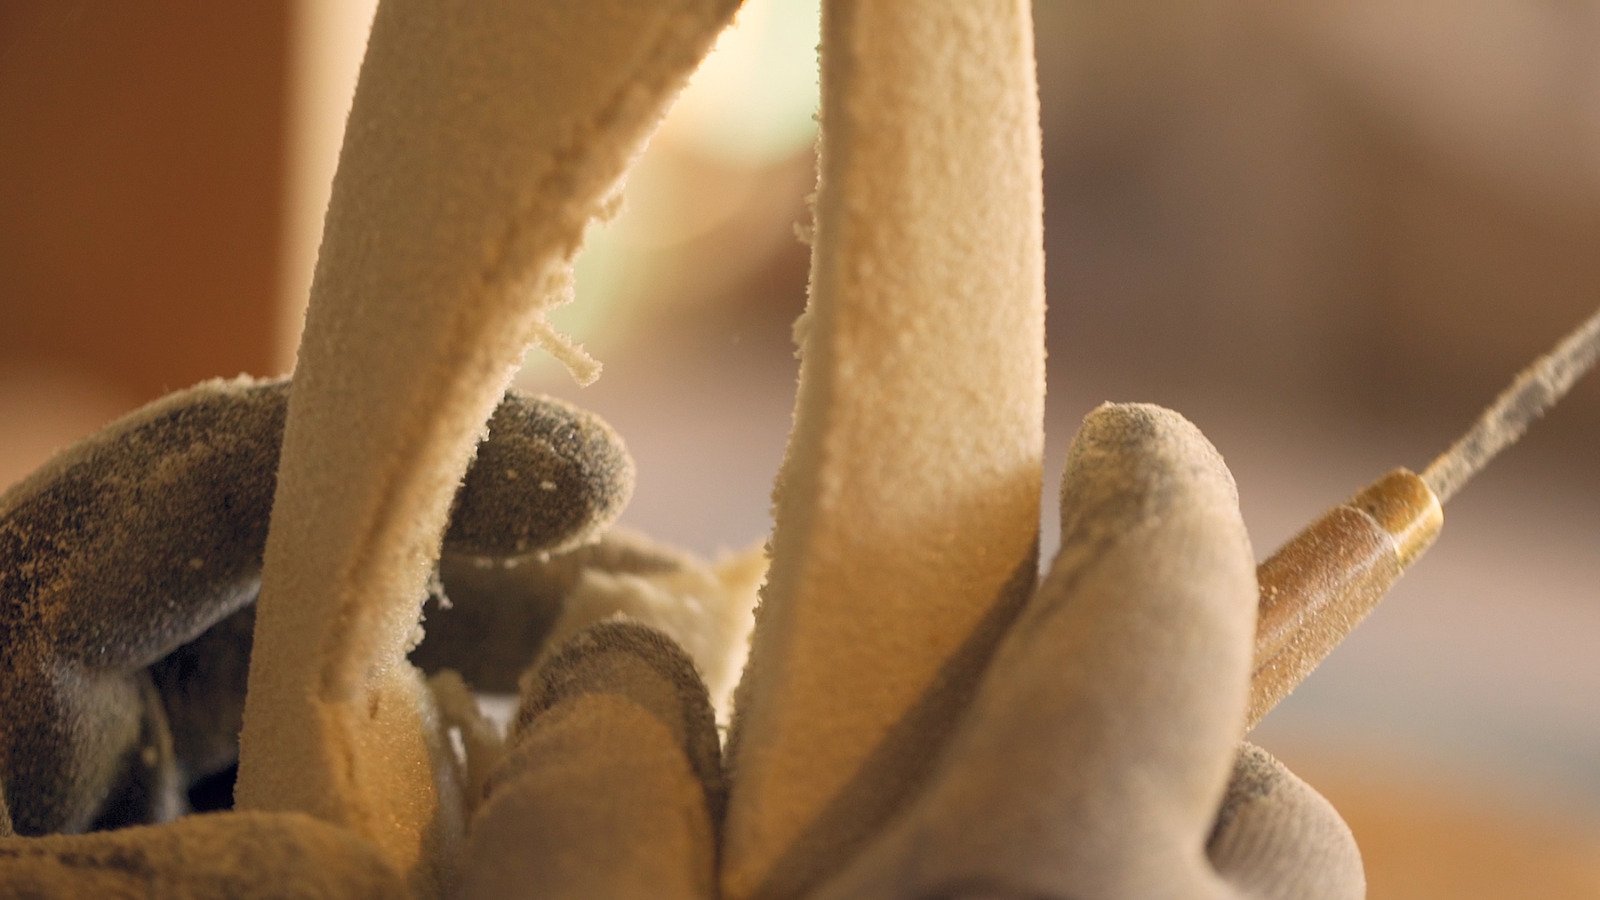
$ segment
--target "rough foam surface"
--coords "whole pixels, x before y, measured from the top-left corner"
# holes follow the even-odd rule
[[[833,1],[823,7],[821,142],[810,297],[800,337],[801,370],[794,428],[776,488],[771,571],[759,605],[749,664],[736,696],[723,890],[730,897],[801,894],[827,864],[859,846],[915,787],[954,721],[994,641],[1034,582],[1043,450],[1044,342],[1041,158],[1029,4],[1020,0],[982,4],[924,0]]]

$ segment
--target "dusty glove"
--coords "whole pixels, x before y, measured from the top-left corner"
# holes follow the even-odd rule
[[[489,778],[487,794],[470,825],[458,894],[467,898],[710,897],[716,892],[716,834],[724,799],[719,743],[709,698],[688,656],[664,635],[635,623],[607,622],[578,633],[524,679],[522,699],[506,755]]]
[[[1361,862],[1350,832],[1329,804],[1261,749],[1237,742],[1244,722],[1257,594],[1252,553],[1240,518],[1234,482],[1215,450],[1193,426],[1175,413],[1151,406],[1103,406],[1088,418],[1073,445],[1062,487],[1062,548],[1049,573],[996,652],[964,720],[920,794],[821,893],[839,897],[985,896],[1074,898],[1359,897],[1365,892]]]
[[[1231,477],[1213,447],[1181,416],[1150,406],[1105,406],[1089,417],[1075,442],[1063,486],[1063,547],[1050,573],[1006,634],[949,744],[912,800],[865,842],[823,862],[805,897],[1048,897],[1052,898],[1359,897],[1365,890],[1360,860],[1350,832],[1329,804],[1259,747],[1237,743],[1244,720],[1256,600],[1255,569]],[[467,896],[705,895],[715,851],[706,829],[720,817],[722,784],[708,706],[686,657],[664,638],[636,625],[606,624],[582,633],[527,677],[515,733],[471,828],[461,887]],[[849,789],[868,792],[882,787],[861,776]]]
[[[0,496],[0,779],[17,833],[35,835],[164,820],[178,813],[185,785],[230,766],[236,755],[254,599],[273,488],[288,382],[210,382],[162,399],[68,450],[34,476]],[[565,547],[591,538],[619,512],[631,490],[632,465],[615,434],[595,417],[554,401],[509,395],[490,422],[489,437],[457,500],[445,547],[457,553],[505,557]]]

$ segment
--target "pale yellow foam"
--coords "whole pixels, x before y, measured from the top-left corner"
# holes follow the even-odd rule
[[[560,292],[567,263],[666,105],[737,5],[730,0],[523,2],[387,0],[377,13],[336,176],[295,376],[264,569],[236,796],[243,808],[302,810],[345,825],[374,841],[422,894],[436,891],[460,828],[460,803],[429,692],[405,659],[451,500],[488,417],[529,341],[541,332],[541,310]]]

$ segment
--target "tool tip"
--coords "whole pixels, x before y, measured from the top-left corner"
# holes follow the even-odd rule
[[[1523,370],[1480,416],[1466,434],[1425,468],[1421,477],[1441,502],[1447,501],[1456,493],[1499,452],[1517,441],[1532,423],[1562,398],[1576,381],[1600,360],[1600,311],[1597,311],[1551,351]]]

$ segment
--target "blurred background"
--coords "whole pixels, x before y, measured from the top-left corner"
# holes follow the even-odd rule
[[[1259,555],[1392,465],[1421,466],[1446,446],[1514,372],[1600,304],[1600,0],[1370,0],[1314,5],[1217,0],[1186,4],[1038,0],[1036,10],[1046,160],[1052,482],[1078,420],[1104,399],[1162,402],[1194,419],[1230,461]],[[371,0],[237,4],[4,0],[0,11],[0,486],[13,482],[61,447],[153,397],[211,376],[289,370],[343,123],[371,13]],[[1362,628],[1255,735],[1340,807],[1363,846],[1373,897],[1600,897],[1600,379],[1594,378],[1452,503],[1441,541]],[[632,177],[623,214],[595,232],[579,264],[577,300],[556,318],[607,365],[600,382],[580,391],[546,358],[530,358],[522,383],[596,409],[619,429],[639,461],[639,487],[626,522],[709,555],[762,540],[769,527],[769,488],[786,440],[796,367],[788,329],[804,303],[808,250],[793,236],[813,184],[816,12],[813,0],[751,0]]]

